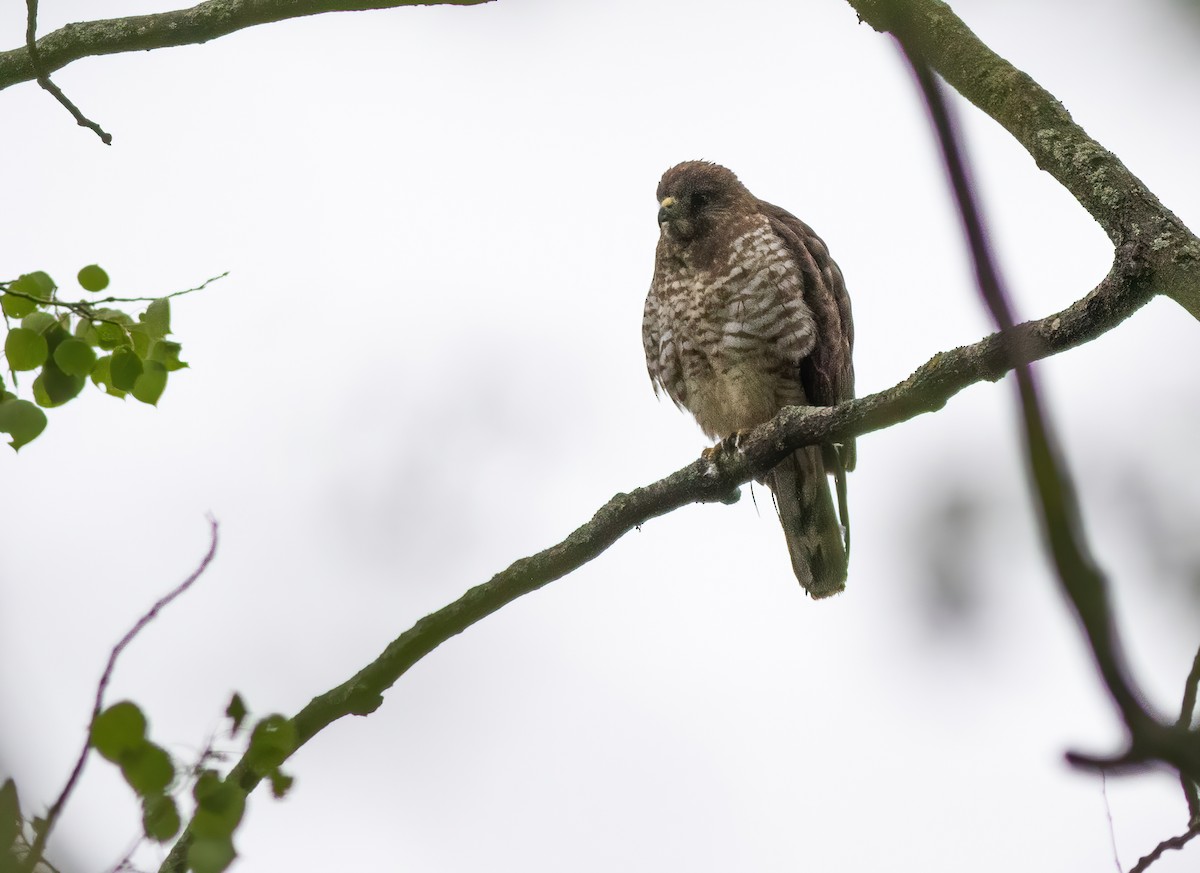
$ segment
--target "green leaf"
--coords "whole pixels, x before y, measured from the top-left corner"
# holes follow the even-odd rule
[[[165,340],[160,340],[150,349],[149,359],[162,363],[168,372],[186,368],[190,366],[185,362],[180,361],[181,343]]]
[[[129,348],[119,348],[113,353],[110,365],[112,384],[116,387],[127,391],[132,389],[137,379],[143,372],[142,360]]]
[[[154,341],[148,333],[144,325],[132,325],[128,330],[133,349],[138,356],[143,359],[148,357],[151,345]]]
[[[10,444],[16,451],[37,437],[44,429],[47,423],[46,415],[36,406],[27,400],[17,399],[14,395],[6,394],[0,401],[0,431],[8,434],[11,438]]]
[[[120,763],[120,755],[145,743],[146,720],[140,709],[131,701],[122,701],[108,708],[97,716],[92,725],[91,732],[91,745],[106,759],[115,763]]]
[[[93,292],[98,292],[104,290],[109,284],[109,278],[106,272],[102,268],[94,264],[82,268],[79,272],[77,277],[79,283],[86,291]]]
[[[21,326],[22,328],[34,331],[40,334],[44,334],[50,329],[58,324],[58,319],[50,313],[38,310],[23,318]]]
[[[230,837],[243,816],[245,805],[245,794],[237,784],[222,780],[214,771],[204,771],[193,788],[193,796],[198,804],[190,826],[193,833],[198,837]]]
[[[126,313],[117,309],[103,307],[94,310],[94,314],[97,319],[102,321],[113,322],[126,327],[134,324],[134,319]]]
[[[37,437],[44,429],[47,423],[46,415],[36,406],[27,400],[19,399],[10,394],[5,394],[0,401],[0,431],[8,434],[11,438],[10,444],[16,451]]]
[[[77,339],[68,339],[61,342],[53,352],[53,358],[55,362],[64,373],[75,376],[85,377],[91,374],[97,360],[97,356],[91,347],[84,341]]]
[[[49,351],[46,339],[38,332],[23,327],[10,330],[5,341],[5,353],[10,369],[17,371],[34,370],[46,361]]]
[[[253,730],[245,758],[248,765],[260,775],[265,775],[283,763],[296,747],[296,734],[294,724],[283,715],[273,714],[261,720]]]
[[[98,359],[91,375],[92,382],[99,387],[103,387],[109,395],[121,398],[126,396],[126,392],[113,386],[110,367],[111,363],[111,356],[107,355]]]
[[[109,350],[132,345],[131,341],[125,329],[119,325],[108,322],[96,322],[95,327],[98,345],[101,349]]]
[[[70,331],[63,327],[61,323],[57,323],[47,328],[42,334],[46,340],[48,345],[49,355],[52,357],[58,346],[65,341],[71,339]]]
[[[233,723],[231,733],[235,734],[239,731],[248,711],[243,699],[239,694],[235,692],[232,697],[228,706],[225,712],[226,716],[231,719]]]
[[[35,403],[39,406],[45,408],[51,408],[57,405],[46,390],[40,373],[35,379],[32,385],[32,391]]]
[[[85,378],[64,373],[52,359],[44,363],[41,374],[33,381],[34,396],[39,405],[46,407],[53,407],[61,405],[77,396],[85,384]]]
[[[87,319],[80,319],[76,325],[74,333],[77,338],[91,346],[99,346],[99,340],[95,324]]]
[[[46,300],[51,297],[56,287],[52,279],[43,271],[37,271],[27,274],[23,274],[9,286],[11,290],[19,291]]]
[[[170,332],[169,322],[170,318],[169,300],[165,298],[159,298],[150,303],[146,310],[138,317],[145,327],[148,334],[155,339],[161,339]]]
[[[127,749],[120,755],[120,765],[126,780],[139,796],[162,794],[175,777],[174,765],[168,753],[160,747],[148,741],[144,741],[140,744]]]
[[[229,837],[211,837],[203,838],[196,836],[188,847],[188,868],[195,873],[221,873],[228,868],[237,855]]]
[[[146,361],[143,365],[143,372],[135,381],[131,392],[137,400],[150,405],[156,405],[166,387],[167,381],[167,371],[163,365],[155,361]]]
[[[172,797],[161,795],[151,795],[143,798],[143,828],[147,837],[161,843],[165,842],[173,838],[179,831],[181,827],[181,821],[175,801]]]
[[[273,796],[277,799],[282,799],[288,792],[294,784],[294,778],[284,773],[277,768],[268,774],[271,786]]]
[[[5,293],[0,299],[0,307],[5,315],[11,318],[23,318],[32,312],[37,309],[37,303],[26,298],[17,296],[13,294]]]

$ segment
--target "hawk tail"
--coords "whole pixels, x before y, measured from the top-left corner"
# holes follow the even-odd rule
[[[781,463],[769,476],[768,483],[773,493],[795,573],[800,583],[815,600],[844,591],[847,576],[848,558],[839,519],[828,484],[821,448],[814,446],[802,449]]]

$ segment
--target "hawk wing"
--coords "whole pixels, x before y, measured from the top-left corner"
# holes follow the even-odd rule
[[[816,343],[811,353],[800,363],[800,378],[808,401],[814,405],[831,406],[854,397],[853,342],[853,326],[850,301],[840,269],[832,259],[824,242],[808,225],[782,208],[760,201],[760,210],[768,218],[775,233],[784,240],[791,255],[801,272],[804,299],[812,314],[816,329]],[[852,440],[841,448],[842,464],[847,471],[854,469],[855,458],[854,445]]]
[[[803,296],[812,314],[816,328],[816,344],[800,366],[800,378],[808,401],[814,405],[831,406],[854,397],[853,342],[853,325],[850,300],[840,269],[832,259],[824,242],[808,225],[785,210],[760,200],[759,208],[768,218],[774,231],[782,238],[801,272]],[[834,475],[838,499],[839,517],[844,530],[846,555],[850,553],[850,526],[848,510],[846,474],[856,466],[856,444],[852,438],[841,444],[823,446],[823,456],[826,472]]]

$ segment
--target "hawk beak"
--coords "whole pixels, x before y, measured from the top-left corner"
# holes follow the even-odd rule
[[[660,203],[660,207],[657,218],[659,224],[661,225],[671,220],[674,207],[676,203],[675,198],[669,196],[664,198]]]

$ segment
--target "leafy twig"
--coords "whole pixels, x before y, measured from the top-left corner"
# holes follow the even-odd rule
[[[101,128],[99,124],[87,118],[79,109],[49,77],[48,73],[42,64],[36,38],[36,32],[38,8],[38,0],[26,0],[27,10],[26,50],[37,81],[41,87],[49,93],[70,112],[80,126],[93,130],[106,145],[111,145],[112,136]]]
[[[43,305],[67,308],[74,312],[77,308],[85,310],[98,304],[111,303],[126,303],[153,302],[160,299],[171,299],[205,289],[210,284],[228,276],[230,271],[226,271],[220,274],[207,279],[197,286],[159,296],[119,297],[112,296],[78,301],[64,301],[53,298],[48,299],[20,291],[11,289],[8,282],[0,282],[0,286],[6,294],[10,294]]]
[[[90,726],[103,709],[103,697],[112,676],[117,659],[127,646],[149,623],[155,619],[160,611],[190,588],[206,570],[215,556],[218,543],[218,522],[210,516],[210,547],[197,567],[186,579],[156,602],[130,629],[113,648],[98,684],[89,726],[89,732],[69,777],[61,792],[49,810],[33,844],[25,869],[32,869],[44,850],[48,837],[81,775],[91,747]]]
[[[89,300],[67,301],[61,300],[56,297],[44,298],[30,293],[11,289],[9,282],[0,282],[0,289],[3,293],[31,301],[43,306],[65,309],[80,318],[92,321],[112,324],[122,327],[126,326],[121,322],[98,314],[94,307],[99,304],[116,303],[148,303],[163,299],[171,299],[205,289],[209,284],[229,276],[229,270],[209,278],[197,286],[155,297],[118,297],[112,296]]]

